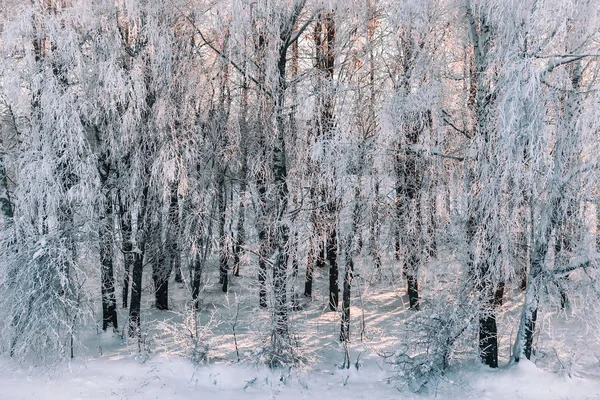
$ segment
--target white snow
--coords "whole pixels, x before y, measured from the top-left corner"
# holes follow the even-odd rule
[[[403,287],[394,287],[394,281],[357,279],[353,296],[351,342],[350,350],[352,365],[351,370],[339,370],[336,364],[342,362],[343,356],[337,340],[339,332],[339,313],[327,312],[325,271],[315,271],[315,297],[303,310],[293,314],[292,325],[309,364],[298,370],[272,370],[250,363],[251,354],[262,346],[265,332],[260,325],[268,324],[269,312],[258,309],[252,282],[255,276],[252,270],[241,271],[243,276],[232,280],[230,299],[234,304],[235,294],[240,305],[236,331],[242,363],[237,363],[231,330],[235,307],[226,307],[227,302],[217,286],[212,284],[217,278],[216,268],[202,296],[206,309],[202,313],[202,323],[207,324],[206,337],[211,347],[209,363],[197,365],[175,354],[170,338],[149,328],[159,326],[156,321],[173,321],[175,329],[182,316],[175,312],[158,311],[151,308],[152,296],[150,291],[144,294],[143,319],[146,323],[148,351],[139,352],[137,345],[112,332],[97,334],[95,326],[90,326],[85,348],[77,347],[74,361],[40,367],[18,363],[10,358],[0,358],[0,400],[54,400],[87,399],[159,400],[311,399],[476,399],[583,400],[600,398],[600,344],[574,318],[560,315],[548,320],[536,343],[539,349],[536,364],[523,359],[518,365],[507,365],[519,298],[507,302],[500,320],[502,368],[492,370],[472,360],[453,366],[440,382],[423,393],[415,394],[392,379],[395,373],[377,354],[394,349],[401,341],[401,328],[407,313]],[[172,282],[171,303],[176,310],[189,295],[183,286]],[[366,335],[360,340],[362,318],[366,323]],[[125,310],[119,309],[119,321],[122,325],[125,319]],[[353,367],[360,353],[360,370]]]
[[[396,388],[387,380],[387,374],[372,363],[359,370],[342,371],[336,369],[305,372],[271,371],[265,368],[237,365],[212,365],[195,367],[188,361],[178,358],[155,357],[144,362],[132,358],[114,359],[105,358],[82,362],[78,361],[52,369],[20,368],[10,360],[0,359],[0,399],[13,400],[117,399],[138,400],[158,399],[163,400],[206,399],[216,400],[251,399],[325,399],[329,398],[348,399],[463,399],[468,398],[492,400],[515,399],[546,400],[557,399],[600,399],[600,382],[596,380],[560,377],[553,373],[544,371],[527,361],[511,367],[497,370],[475,366],[459,373],[449,373],[447,380],[425,394],[415,394]]]

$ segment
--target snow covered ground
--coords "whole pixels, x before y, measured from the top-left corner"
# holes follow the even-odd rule
[[[360,370],[323,370],[304,372],[270,371],[264,368],[235,365],[214,365],[195,367],[188,361],[180,358],[154,357],[143,363],[134,359],[98,359],[85,362],[78,361],[51,370],[19,368],[6,358],[1,361],[0,398],[8,400],[121,399],[133,400],[236,399],[325,399],[329,398],[348,399],[464,399],[468,398],[492,400],[515,399],[547,400],[552,399],[600,399],[600,381],[589,379],[561,377],[553,373],[544,371],[527,361],[511,368],[495,370],[474,366],[467,371],[449,374],[446,382],[424,394],[415,394],[397,389],[388,382],[387,374],[375,365],[366,365]]]
[[[203,338],[210,347],[209,361],[198,366],[182,356],[180,339],[183,304],[189,295],[183,285],[173,283],[171,293],[172,311],[158,311],[153,308],[150,286],[144,296],[143,317],[147,334],[141,347],[112,332],[97,334],[96,326],[87,326],[84,344],[75,349],[75,360],[40,367],[0,357],[0,400],[124,399],[128,400],[239,399],[397,399],[491,399],[573,400],[600,399],[600,347],[597,332],[588,332],[573,318],[561,314],[547,319],[537,341],[539,350],[536,364],[525,360],[517,365],[507,365],[520,298],[509,297],[500,320],[502,369],[493,370],[468,360],[452,368],[441,381],[423,393],[415,394],[392,379],[395,372],[379,357],[382,352],[393,350],[402,339],[401,327],[408,314],[402,280],[387,273],[382,280],[374,279],[365,270],[355,281],[352,314],[352,343],[350,350],[353,365],[349,371],[338,369],[344,355],[337,340],[339,333],[339,314],[327,311],[326,271],[316,271],[315,298],[292,316],[292,336],[297,339],[308,363],[300,370],[273,371],[252,362],[268,334],[269,313],[257,308],[254,271],[246,270],[239,279],[234,277],[228,300],[215,284],[216,274],[210,275],[203,297],[205,308],[202,314]],[[119,322],[125,321],[126,310],[120,310]],[[359,370],[354,365],[357,358],[361,361]],[[428,277],[423,277],[424,287]]]

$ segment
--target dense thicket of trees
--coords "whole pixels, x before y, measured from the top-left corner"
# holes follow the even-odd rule
[[[600,212],[598,188],[600,11],[593,0],[526,0],[509,4],[502,0],[344,1],[296,0],[261,1],[145,0],[15,0],[3,2],[0,43],[0,110],[2,118],[0,165],[0,208],[2,212],[0,302],[2,348],[14,356],[71,354],[79,329],[101,303],[103,330],[125,327],[129,337],[140,337],[143,277],[152,277],[156,309],[169,310],[169,287],[175,279],[189,289],[189,302],[199,309],[209,259],[215,259],[223,293],[244,270],[256,271],[256,306],[271,311],[270,347],[263,354],[272,367],[297,362],[289,331],[290,313],[313,296],[315,271],[327,266],[329,310],[340,311],[340,341],[350,341],[352,287],[356,262],[370,263],[374,276],[381,278],[384,265],[405,279],[409,306],[415,313],[408,325],[420,332],[436,331],[425,342],[436,341],[435,369],[448,366],[454,345],[475,325],[479,338],[474,345],[486,365],[498,367],[498,318],[505,296],[523,303],[511,360],[531,358],[539,314],[570,306],[592,308],[598,299],[596,238]],[[395,359],[398,364],[415,366],[423,341]],[[129,308],[128,321],[117,321],[118,305]],[[88,277],[98,275],[99,288],[90,291]],[[421,280],[434,271],[445,279]],[[438,316],[443,303],[447,308],[443,318]]]

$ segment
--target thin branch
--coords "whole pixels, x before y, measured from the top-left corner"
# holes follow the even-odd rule
[[[254,83],[266,94],[270,97],[272,97],[272,93],[258,80],[249,74],[236,63],[221,51],[215,47],[212,43],[207,40],[202,31],[198,27],[189,15],[185,14],[181,8],[175,4],[174,0],[169,0],[171,3],[180,14],[193,28],[199,35],[205,44],[226,62],[244,76],[249,79]]]
[[[458,128],[455,124],[450,121],[450,115],[444,110],[442,110],[442,120],[448,125],[458,132],[462,134],[469,139],[472,139],[472,137],[466,130]]]
[[[298,31],[290,37],[286,43],[285,47],[286,49],[296,41],[297,41],[302,34],[314,20],[314,18],[318,11],[316,9],[313,13],[304,24],[300,27]]]
[[[540,55],[536,55],[533,57],[542,59],[549,58],[570,58],[577,57],[581,58],[590,57],[600,57],[600,53],[588,53],[584,54],[560,54]]]
[[[592,257],[588,256],[584,257],[579,257],[571,261],[568,265],[552,270],[552,273],[555,278],[559,278],[564,277],[575,270],[588,268],[592,265],[592,261],[600,259],[600,253],[595,253]]]

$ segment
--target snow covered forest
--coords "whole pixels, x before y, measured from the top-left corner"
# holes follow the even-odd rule
[[[350,390],[366,399],[446,393],[445,397],[504,396],[530,387],[524,398],[600,398],[600,1],[584,0],[2,0],[0,15],[0,380],[0,399],[40,398],[10,387],[34,378],[19,369],[87,365],[109,380],[153,362],[163,378],[169,362],[178,362],[185,393],[159,399],[203,398],[228,373],[239,376],[227,398],[274,395],[274,379],[291,400],[334,382],[335,390]],[[55,398],[151,398],[141,392],[111,392],[112,381],[100,389],[67,394]],[[206,387],[190,387],[193,375],[206,381]],[[485,377],[479,388],[469,376]]]

